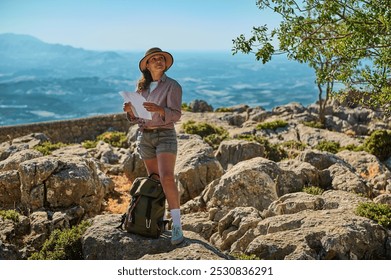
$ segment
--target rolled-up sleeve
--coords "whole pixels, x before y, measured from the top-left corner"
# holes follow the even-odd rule
[[[165,116],[163,120],[165,124],[178,122],[177,121],[181,118],[182,112],[181,114],[182,98],[182,87],[177,83],[173,83],[172,88],[169,93],[167,97],[167,107],[164,108],[165,112]]]
[[[162,117],[159,113],[155,112],[152,115],[152,120],[143,120],[142,125],[139,121],[139,125],[146,127],[174,128],[175,122],[179,121],[182,115],[181,109],[182,103],[182,88],[180,84],[175,80],[168,77],[164,74],[159,82],[158,86],[151,92],[147,90],[140,93],[145,97],[148,102],[152,102],[158,105],[163,107],[165,112],[164,117]]]

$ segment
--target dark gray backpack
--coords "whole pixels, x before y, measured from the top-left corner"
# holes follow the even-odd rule
[[[167,222],[164,220],[165,206],[165,197],[162,186],[159,180],[152,178],[152,176],[158,174],[152,174],[148,177],[139,177],[134,180],[130,191],[131,201],[127,211],[122,217],[121,225],[117,228],[121,228],[124,223],[126,229],[129,233],[133,233],[149,237],[158,238],[163,231]]]

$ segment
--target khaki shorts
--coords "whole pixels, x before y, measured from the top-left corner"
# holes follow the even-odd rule
[[[156,157],[160,153],[168,153],[177,154],[177,140],[176,133],[175,129],[169,129],[165,130],[159,130],[144,132],[139,131],[137,139],[137,148],[140,155],[142,159],[151,159]]]

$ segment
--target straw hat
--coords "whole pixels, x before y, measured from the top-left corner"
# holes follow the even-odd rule
[[[165,58],[166,66],[166,70],[167,70],[172,66],[173,62],[173,56],[169,53],[161,50],[160,48],[155,47],[146,51],[145,56],[141,59],[139,63],[139,67],[140,71],[142,71],[146,69],[146,66],[148,59],[155,55],[159,54],[164,56]]]

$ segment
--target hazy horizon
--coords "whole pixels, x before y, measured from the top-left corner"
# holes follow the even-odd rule
[[[141,1],[109,0],[87,0],[83,1],[69,0],[52,1],[48,0],[1,0],[0,5],[0,33],[10,33],[31,35],[47,43],[56,43],[91,50],[144,51],[152,46],[156,46],[173,51],[230,51],[232,47],[232,41],[242,33],[249,35],[253,26],[258,26],[266,24],[271,27],[277,24],[278,16],[272,12],[259,10],[254,0],[202,0],[192,1],[170,0],[164,1],[152,0],[147,2]]]

